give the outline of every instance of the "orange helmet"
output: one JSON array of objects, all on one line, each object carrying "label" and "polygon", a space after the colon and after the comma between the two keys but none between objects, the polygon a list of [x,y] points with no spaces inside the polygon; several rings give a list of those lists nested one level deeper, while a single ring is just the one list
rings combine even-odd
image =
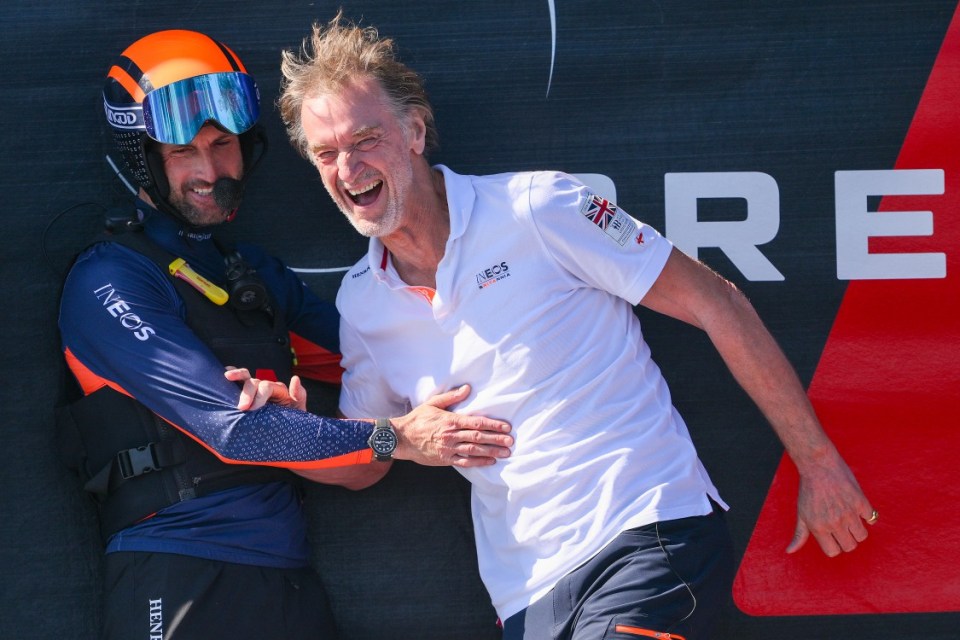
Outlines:
[{"label": "orange helmet", "polygon": [[257,162],[265,149],[266,140],[258,121],[260,113],[259,91],[255,82],[235,53],[225,45],[201,33],[184,30],[166,30],[147,35],[129,46],[109,70],[103,92],[106,119],[113,133],[114,141],[136,183],[144,189],[158,205],[166,205],[169,188],[154,143],[188,144],[206,123],[212,123],[225,131],[239,136],[247,175],[257,163],[252,160],[256,146],[262,147]]}]

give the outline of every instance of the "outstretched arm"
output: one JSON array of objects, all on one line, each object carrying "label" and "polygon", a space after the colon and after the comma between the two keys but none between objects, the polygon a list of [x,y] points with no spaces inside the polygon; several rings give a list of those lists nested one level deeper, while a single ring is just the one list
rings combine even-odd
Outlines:
[{"label": "outstretched arm", "polygon": [[[398,437],[398,446],[393,458],[408,460],[431,466],[456,466],[462,468],[493,465],[498,459],[509,457],[513,439],[509,434],[511,426],[504,421],[478,416],[461,415],[447,411],[450,407],[466,399],[470,391],[469,384],[456,389],[435,395],[405,415],[391,420]],[[307,395],[298,378],[294,375],[289,385],[252,378],[246,369],[228,369],[225,373],[227,379],[243,384],[238,409],[247,411],[258,409],[269,402],[305,410]],[[372,485],[386,474],[391,463],[374,463],[329,469],[297,471],[300,475],[315,481],[358,489]]]},{"label": "outstretched arm", "polygon": [[844,551],[851,551],[868,536],[865,521],[871,522],[872,507],[850,470],[824,431],[792,366],[745,296],[733,285],[700,263],[674,249],[658,280],[641,302],[643,306],[684,321],[705,331],[734,376],[771,424],[797,468],[800,476],[797,525],[794,538],[787,548],[788,553],[798,551],[812,534],[826,555],[833,557]]}]

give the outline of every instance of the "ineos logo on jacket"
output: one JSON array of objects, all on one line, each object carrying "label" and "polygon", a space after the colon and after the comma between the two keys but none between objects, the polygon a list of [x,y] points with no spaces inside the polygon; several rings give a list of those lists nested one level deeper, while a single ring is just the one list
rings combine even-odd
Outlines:
[{"label": "ineos logo on jacket", "polygon": [[509,276],[509,268],[506,262],[504,261],[480,272],[476,274],[476,280],[479,288],[484,288],[497,281]]},{"label": "ineos logo on jacket", "polygon": [[141,341],[147,341],[151,335],[156,335],[155,329],[144,322],[139,316],[132,312],[131,307],[117,293],[112,285],[108,283],[94,290],[94,294],[98,298],[111,316],[119,320],[122,327],[133,332],[134,336]]}]

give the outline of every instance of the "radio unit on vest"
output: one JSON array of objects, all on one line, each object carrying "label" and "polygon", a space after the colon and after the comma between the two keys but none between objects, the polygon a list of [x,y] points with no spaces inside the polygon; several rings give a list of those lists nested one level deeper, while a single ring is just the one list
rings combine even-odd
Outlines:
[{"label": "radio unit on vest", "polygon": [[224,257],[225,273],[230,304],[238,310],[243,311],[262,309],[270,312],[269,298],[266,288],[254,269],[250,267],[236,250],[227,251],[217,243],[218,248]]}]

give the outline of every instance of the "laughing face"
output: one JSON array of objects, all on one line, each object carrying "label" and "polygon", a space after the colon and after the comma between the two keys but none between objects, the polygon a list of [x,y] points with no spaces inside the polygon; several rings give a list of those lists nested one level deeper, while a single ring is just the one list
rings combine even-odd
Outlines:
[{"label": "laughing face", "polygon": [[160,144],[160,154],[170,189],[168,200],[189,222],[196,226],[206,226],[219,224],[227,220],[233,212],[222,209],[214,200],[213,187],[216,180],[225,177],[240,179],[243,169],[243,162],[239,139],[236,135],[226,133],[210,124],[204,126],[194,139],[187,145]]},{"label": "laughing face", "polygon": [[389,107],[384,92],[374,79],[362,79],[349,84],[337,94],[328,94],[306,100],[300,113],[311,159],[319,171],[325,187],[333,200],[360,234],[370,237],[383,237],[395,232],[403,222],[406,200],[414,181],[412,157],[422,154],[424,147],[424,127],[416,115],[405,125]]}]

